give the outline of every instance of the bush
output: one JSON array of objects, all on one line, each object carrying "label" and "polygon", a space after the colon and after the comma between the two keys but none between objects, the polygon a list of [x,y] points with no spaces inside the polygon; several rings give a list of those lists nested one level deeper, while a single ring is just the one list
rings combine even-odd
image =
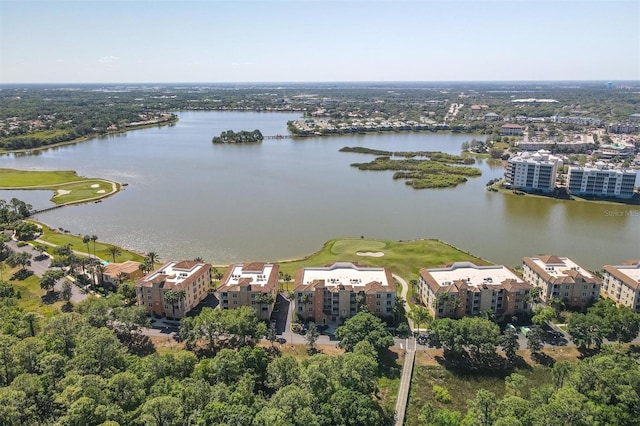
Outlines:
[{"label": "bush", "polygon": [[450,403],[451,401],[451,397],[447,389],[438,385],[434,385],[432,390],[434,395],[434,397],[438,402],[443,403]]}]

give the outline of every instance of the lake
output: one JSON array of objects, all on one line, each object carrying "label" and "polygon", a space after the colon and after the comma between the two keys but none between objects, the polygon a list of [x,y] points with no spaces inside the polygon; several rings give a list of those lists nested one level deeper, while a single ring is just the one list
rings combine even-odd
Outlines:
[{"label": "lake", "polygon": [[[242,112],[180,112],[177,125],[144,129],[28,154],[0,155],[0,168],[73,170],[84,176],[105,178],[128,184],[125,190],[97,204],[67,207],[40,214],[35,218],[55,228],[64,228],[75,234],[95,234],[102,240],[141,252],[156,251],[163,260],[201,257],[218,265],[237,261],[278,260],[300,257],[317,251],[325,240],[338,237],[361,237],[400,240],[438,238],[488,260],[513,266],[520,264],[522,257],[545,253],[570,256],[590,269],[600,269],[602,265],[640,258],[640,208],[621,205],[575,202],[486,192],[485,182],[504,174],[501,166],[488,160],[478,160],[483,175],[453,189],[415,190],[392,178],[393,172],[358,171],[350,163],[371,161],[375,156],[337,152],[342,146],[362,146],[385,150],[427,150],[459,154],[461,144],[475,136],[458,134],[398,133],[272,140],[250,145],[213,145],[210,139],[225,130],[261,130],[264,135],[286,134],[286,121],[300,118],[299,114]],[[39,208],[49,205],[50,191],[0,191],[0,198],[22,198]]]}]

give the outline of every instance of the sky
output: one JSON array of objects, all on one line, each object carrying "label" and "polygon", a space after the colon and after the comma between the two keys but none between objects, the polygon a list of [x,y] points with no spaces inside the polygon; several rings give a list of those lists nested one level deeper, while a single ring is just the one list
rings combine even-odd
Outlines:
[{"label": "sky", "polygon": [[630,1],[514,0],[510,1],[360,0],[327,1],[323,0],[201,1],[142,0],[132,1],[60,1],[0,0],[0,83],[136,83],[398,81],[640,80],[640,0]]}]

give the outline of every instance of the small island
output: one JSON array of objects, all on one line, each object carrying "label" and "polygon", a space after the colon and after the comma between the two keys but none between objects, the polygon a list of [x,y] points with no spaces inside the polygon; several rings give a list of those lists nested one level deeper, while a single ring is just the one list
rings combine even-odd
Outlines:
[{"label": "small island", "polygon": [[212,138],[212,143],[252,143],[261,142],[264,138],[260,130],[257,129],[252,131],[245,131],[235,132],[231,130],[224,131],[218,136]]},{"label": "small island", "polygon": [[[459,156],[438,152],[423,151],[419,152],[393,152],[374,150],[362,147],[344,147],[339,151],[382,155],[369,163],[352,163],[351,167],[356,167],[360,170],[390,170],[395,171],[392,179],[406,179],[405,183],[415,189],[454,187],[467,181],[467,177],[476,177],[481,175],[481,171],[473,167],[455,166],[450,164],[470,164],[476,161],[472,158]],[[390,156],[403,157],[403,160],[393,160]],[[424,157],[427,159],[416,159],[412,157]]]}]

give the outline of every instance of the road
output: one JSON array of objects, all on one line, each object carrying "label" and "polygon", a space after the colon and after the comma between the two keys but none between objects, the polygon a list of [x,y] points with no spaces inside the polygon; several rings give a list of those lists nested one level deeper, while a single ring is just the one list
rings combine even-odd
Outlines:
[{"label": "road", "polygon": [[[46,271],[50,269],[51,261],[51,256],[45,253],[41,253],[36,250],[29,244],[19,247],[14,239],[12,239],[6,243],[14,252],[24,252],[32,254],[31,265],[27,268],[32,271],[33,271],[36,276],[41,277]],[[78,303],[86,298],[87,294],[82,291],[78,286],[72,285],[71,287],[72,293],[70,301],[74,303]],[[56,283],[54,290],[58,292],[62,291],[62,285],[65,279],[59,279]]]}]

